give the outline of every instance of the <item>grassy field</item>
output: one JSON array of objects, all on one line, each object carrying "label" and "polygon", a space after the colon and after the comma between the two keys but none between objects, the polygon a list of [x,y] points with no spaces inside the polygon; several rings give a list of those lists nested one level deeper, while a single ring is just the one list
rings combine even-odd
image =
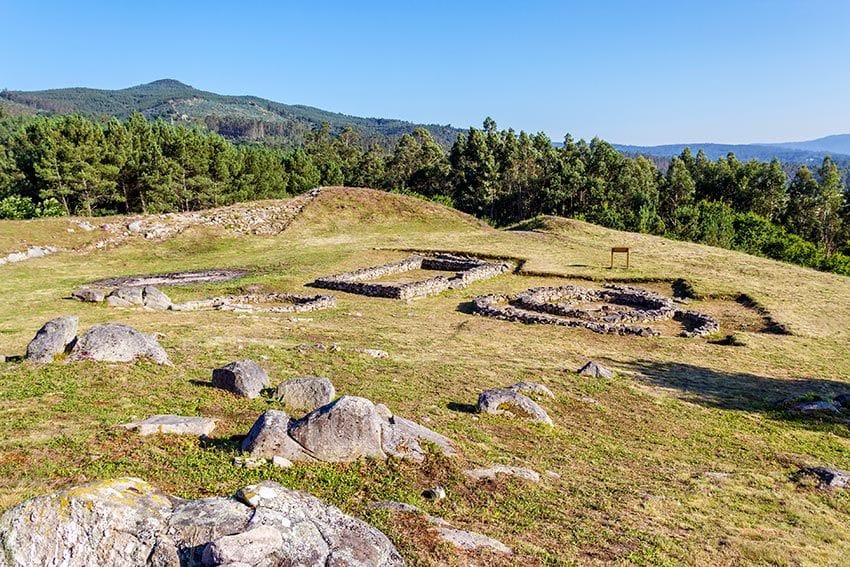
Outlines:
[{"label": "grassy field", "polygon": [[[842,420],[799,419],[776,409],[776,402],[793,395],[850,393],[850,279],[714,248],[610,230],[575,221],[547,217],[524,225],[525,230],[497,231],[459,213],[411,198],[363,190],[324,191],[277,237],[234,236],[205,226],[160,243],[132,237],[118,247],[84,253],[69,250],[90,242],[94,233],[68,233],[69,219],[0,223],[0,243],[11,251],[27,244],[58,244],[67,250],[48,257],[0,267],[5,285],[0,305],[0,353],[20,355],[43,321],[64,314],[79,315],[82,329],[104,321],[124,322],[146,332],[158,332],[175,366],[5,363],[0,372],[0,510],[33,495],[98,478],[132,474],[183,497],[224,494],[265,477],[308,491],[385,530],[412,565],[596,565],[846,565],[850,546],[850,492],[821,490],[792,476],[802,464],[850,468],[850,430]],[[212,367],[250,357],[267,369],[275,382],[307,373],[331,378],[340,394],[365,396],[454,439],[462,456],[452,459],[434,456],[421,466],[396,461],[249,470],[232,467],[240,441],[260,412],[278,405],[265,399],[244,400],[208,386]],[[336,310],[299,315],[119,310],[62,299],[79,285],[104,277],[222,267],[249,268],[252,274],[238,281],[165,289],[176,302],[218,295],[257,285],[271,291],[311,293],[305,284],[318,277],[402,258],[408,249],[463,251],[517,259],[521,271],[410,303],[338,293]],[[534,286],[645,280],[647,287],[668,292],[675,277],[690,281],[699,297],[693,306],[719,315],[725,333],[734,333],[746,346],[724,346],[700,339],[601,336],[588,331],[510,323],[470,315],[465,305],[477,294],[515,292]],[[546,383],[557,397],[543,404],[556,424],[554,429],[495,416],[477,416],[468,412],[481,390],[522,380]],[[406,501],[459,526],[495,537],[516,550],[512,558],[460,553],[435,539],[424,519],[368,509],[368,502],[387,499]],[[202,446],[197,439],[160,436],[143,439],[116,426],[158,412],[220,417],[211,441]],[[499,463],[556,472],[536,485],[517,480],[474,482],[462,476],[463,468]],[[590,358],[616,369],[614,380],[593,380],[573,373]],[[610,246],[632,248],[632,269],[608,268]],[[437,504],[424,501],[420,492],[439,482],[449,495]],[[788,327],[791,336],[761,332],[764,315]],[[339,352],[298,351],[302,343],[339,344]],[[377,360],[355,351],[359,348],[386,349],[390,358]],[[741,294],[758,303],[761,314],[735,300]]]}]

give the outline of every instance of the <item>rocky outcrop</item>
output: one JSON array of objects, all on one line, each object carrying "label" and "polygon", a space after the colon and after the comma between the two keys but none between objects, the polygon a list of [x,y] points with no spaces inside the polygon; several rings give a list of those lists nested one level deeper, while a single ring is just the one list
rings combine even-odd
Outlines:
[{"label": "rocky outcrop", "polygon": [[0,257],[0,266],[10,263],[15,263],[45,256],[57,252],[57,248],[50,246],[31,246],[24,251],[20,252],[13,252],[3,257]]},{"label": "rocky outcrop", "polygon": [[212,385],[230,392],[238,396],[249,398],[258,398],[262,390],[271,386],[269,378],[265,371],[252,360],[242,360],[230,363],[220,368],[214,369],[212,373]]},{"label": "rocky outcrop", "polygon": [[242,489],[233,497],[184,500],[163,494],[136,477],[94,483],[31,499],[6,512],[0,519],[0,565],[7,567],[27,567],[39,565],[61,565],[65,567],[84,567],[99,565],[158,567],[232,565],[262,566],[273,565],[344,565],[354,567],[401,566],[404,562],[392,543],[378,530],[303,492],[291,490],[269,480]]},{"label": "rocky outcrop", "polygon": [[138,431],[140,435],[145,436],[156,434],[169,434],[194,435],[198,436],[209,435],[214,429],[216,425],[216,420],[212,418],[193,416],[182,416],[167,414],[152,416],[142,421],[122,424],[125,429]]},{"label": "rocky outcrop", "polygon": [[[509,264],[486,262],[477,258],[465,257],[448,254],[438,254],[433,256],[413,255],[399,261],[317,279],[311,285],[317,287],[376,297],[384,297],[400,299],[409,299],[437,294],[447,290],[464,288],[472,282],[493,277],[510,270]],[[455,272],[454,276],[447,277],[442,275],[406,283],[390,283],[369,281],[418,269]]]},{"label": "rocky outcrop", "polygon": [[544,398],[554,399],[554,394],[548,387],[542,384],[523,381],[510,386],[506,389],[523,394],[530,397]]},{"label": "rocky outcrop", "polygon": [[79,319],[75,316],[63,316],[51,320],[44,324],[27,346],[26,355],[27,360],[38,363],[51,363],[55,356],[66,352],[73,344],[76,339]]},{"label": "rocky outcrop", "polygon": [[[107,295],[105,300],[110,306],[117,307],[143,306],[149,309],[160,310],[166,310],[171,308],[172,302],[170,298],[163,292],[154,286],[134,287],[128,286],[123,286],[113,290]],[[71,296],[76,298],[84,290],[80,290]],[[88,295],[92,296],[95,291],[87,289]]]},{"label": "rocky outcrop", "polygon": [[831,489],[840,488],[842,489],[850,487],[850,472],[843,470],[830,467],[807,467],[799,470],[797,476],[810,476],[815,478],[821,488]]},{"label": "rocky outcrop", "polygon": [[479,396],[476,408],[477,413],[484,413],[502,415],[506,414],[525,419],[529,421],[553,425],[552,421],[544,409],[528,397],[516,391],[505,388],[485,390]]},{"label": "rocky outcrop", "polygon": [[71,294],[71,298],[82,302],[101,303],[105,300],[106,296],[105,292],[99,289],[83,287],[77,290]]},{"label": "rocky outcrop", "polygon": [[127,325],[109,323],[94,326],[78,339],[69,356],[70,360],[78,361],[89,360],[104,362],[129,362],[142,358],[147,358],[159,364],[170,364],[167,355],[155,338],[140,332]]},{"label": "rocky outcrop", "polygon": [[275,398],[281,401],[289,408],[309,411],[329,403],[335,398],[336,394],[334,386],[327,378],[313,377],[301,377],[288,380],[278,385],[275,392]]},{"label": "rocky outcrop", "polygon": [[270,410],[261,415],[242,444],[242,450],[250,453],[252,457],[271,459],[277,456],[293,461],[351,462],[361,458],[385,459],[389,456],[420,461],[424,460],[425,452],[421,442],[433,443],[441,453],[450,456],[455,454],[451,442],[445,437],[409,420],[391,414],[384,405],[375,405],[367,399],[349,396],[344,396],[338,400],[317,409],[298,420],[291,419],[284,411]]}]

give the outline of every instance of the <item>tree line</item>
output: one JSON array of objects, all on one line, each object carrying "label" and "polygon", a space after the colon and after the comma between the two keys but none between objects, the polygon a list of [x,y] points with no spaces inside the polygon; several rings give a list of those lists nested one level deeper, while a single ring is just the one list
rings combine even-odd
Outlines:
[{"label": "tree line", "polygon": [[685,149],[663,172],[646,157],[626,157],[601,139],[575,141],[569,134],[559,148],[545,135],[499,129],[491,119],[459,135],[448,151],[422,127],[402,136],[390,149],[364,140],[350,127],[334,136],[327,125],[307,133],[302,146],[286,150],[257,143],[236,145],[217,134],[202,129],[153,121],[134,113],[128,120],[99,122],[78,116],[0,118],[0,219],[55,215],[187,211],[256,199],[288,197],[322,185],[366,186],[417,195],[449,205],[504,227],[541,215],[557,215],[582,219],[611,228],[659,235],[735,249],[850,276],[850,197],[838,167],[828,156],[814,170],[803,164],[790,177],[779,162],[740,161],[732,154],[714,161]]}]

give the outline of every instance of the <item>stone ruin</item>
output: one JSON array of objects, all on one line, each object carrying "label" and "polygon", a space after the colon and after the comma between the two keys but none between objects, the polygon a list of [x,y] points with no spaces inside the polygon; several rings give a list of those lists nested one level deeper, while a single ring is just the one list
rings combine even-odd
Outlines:
[{"label": "stone ruin", "polygon": [[[505,263],[492,263],[476,258],[445,254],[431,256],[413,255],[399,261],[316,279],[311,285],[317,287],[376,297],[384,297],[398,299],[409,299],[437,294],[447,290],[463,288],[473,282],[497,276],[509,270],[511,266]],[[403,283],[380,282],[370,281],[387,276],[411,271],[416,269],[455,272],[454,276],[439,275],[421,280]]]},{"label": "stone ruin", "polygon": [[[532,324],[551,324],[572,327],[579,327],[603,334],[657,336],[661,333],[647,324],[653,322],[673,319],[683,323],[687,327],[680,336],[688,337],[705,336],[719,331],[719,322],[707,314],[677,308],[673,300],[651,291],[635,287],[607,284],[601,289],[593,289],[570,286],[532,288],[516,295],[480,295],[473,300],[473,309],[476,314],[509,321],[516,321]],[[599,307],[582,306],[583,303],[602,303]]]},{"label": "stone ruin", "polygon": [[108,287],[133,287],[156,286],[178,286],[202,283],[215,283],[228,281],[240,278],[248,274],[248,270],[238,269],[212,269],[206,270],[140,275],[118,277],[99,280],[91,283],[90,285],[97,288]]},{"label": "stone ruin", "polygon": [[170,309],[174,311],[186,311],[209,310],[245,312],[294,313],[300,313],[333,308],[337,305],[334,296],[328,295],[304,295],[284,293],[268,293],[264,294],[253,294],[233,295],[210,298],[171,305]]}]

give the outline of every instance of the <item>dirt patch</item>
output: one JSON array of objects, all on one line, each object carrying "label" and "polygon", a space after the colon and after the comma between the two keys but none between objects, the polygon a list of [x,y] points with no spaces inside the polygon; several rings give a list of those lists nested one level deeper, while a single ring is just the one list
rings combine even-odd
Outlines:
[{"label": "dirt patch", "polygon": [[115,286],[130,287],[157,286],[174,286],[191,285],[201,283],[214,283],[234,280],[243,277],[248,274],[249,270],[233,269],[213,269],[208,270],[130,276],[103,279],[91,283],[90,286],[101,287],[111,287]]}]

